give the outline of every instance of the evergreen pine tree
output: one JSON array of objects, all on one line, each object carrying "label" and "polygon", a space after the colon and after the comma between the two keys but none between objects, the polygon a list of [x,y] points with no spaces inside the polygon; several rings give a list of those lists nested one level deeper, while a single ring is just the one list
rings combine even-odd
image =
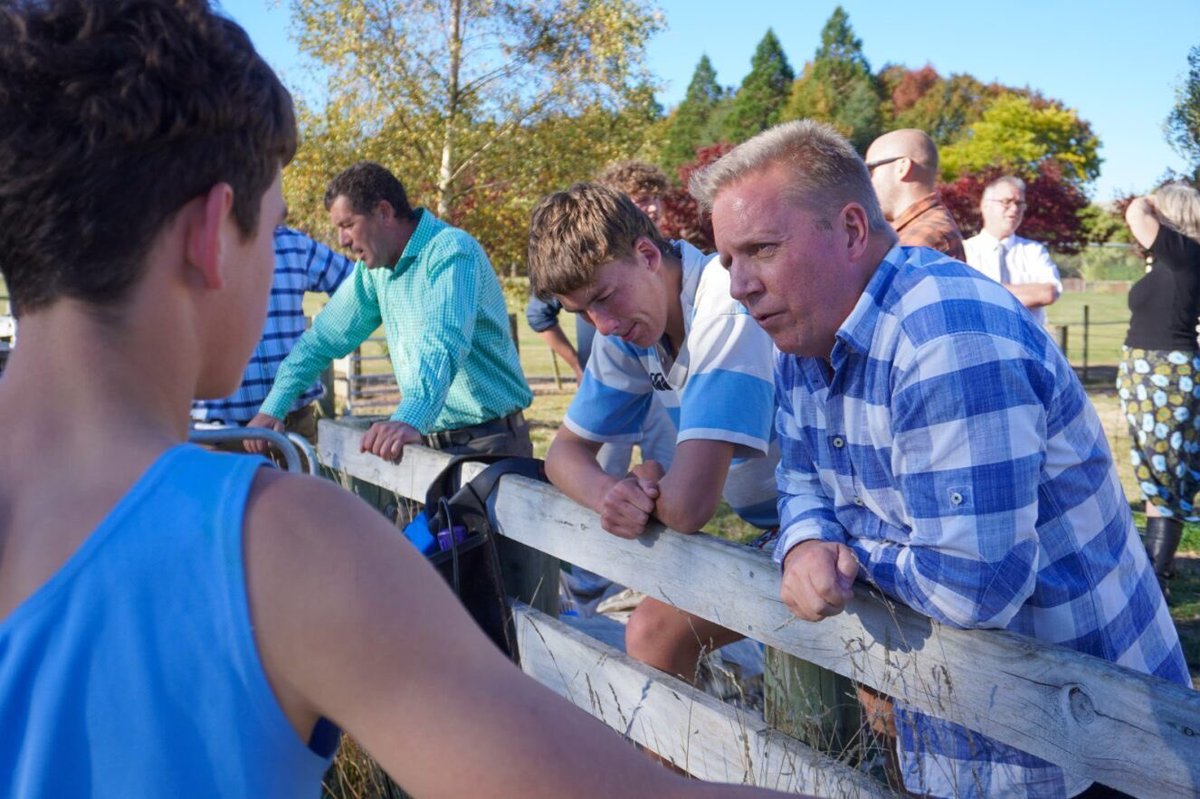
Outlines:
[{"label": "evergreen pine tree", "polygon": [[706,139],[712,113],[725,95],[724,89],[717,83],[715,71],[707,55],[702,55],[696,67],[684,98],[672,115],[667,132],[667,141],[663,148],[661,158],[662,166],[671,174],[680,166],[693,160],[698,147],[712,143]]},{"label": "evergreen pine tree", "polygon": [[782,110],[787,101],[795,75],[773,30],[769,29],[755,50],[750,72],[743,81],[732,101],[728,114],[723,121],[722,129],[723,138],[734,143],[743,141],[780,121]]},{"label": "evergreen pine tree", "polygon": [[812,61],[807,64],[800,79],[796,81],[782,118],[787,119],[811,118],[830,123],[846,136],[861,153],[881,131],[883,123],[880,88],[862,51],[862,42],[854,35],[847,13],[838,5],[822,29],[821,42]]}]

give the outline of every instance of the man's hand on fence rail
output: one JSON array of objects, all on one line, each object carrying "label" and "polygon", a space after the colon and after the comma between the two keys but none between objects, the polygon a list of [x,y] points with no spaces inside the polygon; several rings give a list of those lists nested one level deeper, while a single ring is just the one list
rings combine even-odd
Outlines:
[{"label": "man's hand on fence rail", "polygon": [[403,422],[395,421],[375,422],[363,436],[360,446],[360,452],[369,452],[385,460],[396,461],[401,458],[404,446],[411,443],[421,443],[423,439],[420,433],[413,427]]},{"label": "man's hand on fence rail", "polygon": [[[282,420],[264,413],[257,413],[245,426],[271,429],[281,433],[285,432],[285,427]],[[248,439],[243,442],[245,450],[252,453],[265,454],[269,447],[269,442],[264,439]]]},{"label": "man's hand on fence rail", "polygon": [[781,599],[799,618],[814,622],[842,612],[848,600],[853,597],[853,584],[859,566],[852,550],[843,544],[817,540],[803,541],[791,549],[784,560],[781,587]]}]

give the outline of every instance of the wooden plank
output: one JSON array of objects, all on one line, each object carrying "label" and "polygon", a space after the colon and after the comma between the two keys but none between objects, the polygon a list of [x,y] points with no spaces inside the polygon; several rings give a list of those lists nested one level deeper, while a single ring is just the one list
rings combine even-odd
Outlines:
[{"label": "wooden plank", "polygon": [[332,420],[320,420],[318,424],[318,448],[320,460],[326,467],[375,484],[409,499],[424,501],[427,488],[450,461],[450,455],[421,446],[407,446],[399,463],[388,462],[372,454],[358,451],[364,428]]},{"label": "wooden plank", "polygon": [[[547,485],[510,475],[502,480],[495,500],[500,533],[596,572],[903,700],[929,713],[941,716],[1136,796],[1193,797],[1200,791],[1200,693],[1069,650],[1001,631],[953,629],[859,588],[845,613],[816,624],[797,620],[778,599],[778,567],[763,553],[701,535],[685,536],[658,526],[632,542],[604,533],[597,516]],[[400,465],[357,453],[360,431],[325,432],[338,424],[321,422],[321,461],[418,499],[447,456],[412,446]]]},{"label": "wooden plank", "polygon": [[598,719],[699,778],[711,781],[752,784],[789,792],[808,792],[827,797],[886,797],[896,795],[878,781],[769,728],[760,717],[735,708],[654,669],[538,611],[518,605],[515,614],[523,670]]},{"label": "wooden plank", "polygon": [[1200,693],[1061,647],[1048,645],[1003,631],[960,630],[944,626],[858,587],[846,613],[814,624],[797,620],[779,600],[779,570],[766,554],[702,535],[683,535],[660,527],[630,542],[602,531],[597,516],[549,486],[513,476],[502,481],[495,500],[502,533],[889,694],[928,712],[953,721],[1135,795],[1194,797],[1200,789]]}]

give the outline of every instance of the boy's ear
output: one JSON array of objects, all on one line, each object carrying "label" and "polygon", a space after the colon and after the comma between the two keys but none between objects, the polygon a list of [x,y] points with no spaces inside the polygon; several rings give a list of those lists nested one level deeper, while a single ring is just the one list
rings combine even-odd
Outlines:
[{"label": "boy's ear", "polygon": [[223,272],[225,249],[225,238],[230,232],[225,223],[232,215],[233,189],[228,183],[217,183],[205,194],[192,201],[197,204],[188,214],[186,236],[186,254],[188,265],[196,270],[205,288],[216,289],[222,288],[224,284]]},{"label": "boy's ear", "polygon": [[662,254],[657,245],[648,238],[643,236],[638,238],[634,244],[634,250],[645,258],[647,265],[651,271],[656,271],[661,264],[662,258]]}]

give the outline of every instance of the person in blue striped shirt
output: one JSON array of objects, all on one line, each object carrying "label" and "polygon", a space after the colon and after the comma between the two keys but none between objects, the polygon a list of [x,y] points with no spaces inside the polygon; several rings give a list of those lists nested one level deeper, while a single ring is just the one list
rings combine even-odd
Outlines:
[{"label": "person in blue striped shirt", "polygon": [[[720,260],[729,271],[731,290],[780,349],[775,369],[781,461],[778,473],[781,537],[774,556],[783,564],[782,599],[799,617],[813,622],[843,612],[857,577],[940,623],[957,627],[1006,629],[1190,686],[1177,634],[1132,520],[1098,416],[1061,351],[1010,292],[966,265],[927,248],[899,246],[879,207],[866,166],[847,141],[827,125],[799,120],[768,130],[736,148],[692,180],[691,191],[712,218]],[[895,701],[899,757],[906,788],[920,795],[955,797],[1108,795],[1085,778],[975,733],[947,719],[928,717]]]},{"label": "person in blue striped shirt", "polygon": [[[223,399],[193,401],[191,416],[194,421],[222,423],[228,426],[244,426],[254,417],[272,385],[279,366],[306,329],[303,301],[306,292],[324,292],[330,296],[353,271],[353,263],[323,244],[294,229],[281,225],[274,230],[274,273],[266,322],[262,336],[244,371],[238,390]],[[315,402],[324,394],[320,381],[313,381],[296,399],[283,419],[284,431],[300,434],[315,443],[317,414]]]},{"label": "person in blue striped shirt", "polygon": [[[693,533],[709,521],[723,495],[739,516],[764,529],[777,525],[773,472],[779,453],[772,443],[772,347],[769,339],[729,295],[728,276],[715,260],[685,242],[667,242],[647,215],[628,196],[596,183],[582,183],[544,198],[532,215],[529,250],[530,287],[538,296],[556,296],[568,311],[588,314],[598,330],[580,387],[545,458],[548,476],[565,494],[600,514],[603,528],[615,535],[631,539],[643,533],[652,517],[679,532]],[[699,655],[738,638],[737,634],[647,597],[631,617],[625,636],[628,654],[684,679],[694,680]],[[596,458],[602,444],[636,442],[654,397],[661,401],[675,429],[676,449],[670,468],[648,459],[624,476],[607,475]]]}]

